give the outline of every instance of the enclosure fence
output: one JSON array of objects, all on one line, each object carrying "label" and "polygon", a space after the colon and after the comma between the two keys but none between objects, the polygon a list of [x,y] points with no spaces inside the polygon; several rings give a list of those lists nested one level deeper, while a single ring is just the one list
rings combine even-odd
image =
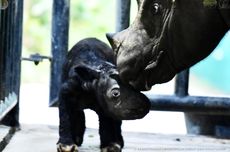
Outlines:
[{"label": "enclosure fence", "polygon": [[[21,54],[22,24],[23,4],[23,0],[10,0],[7,8],[1,9],[0,14],[0,88],[0,119],[4,124],[13,125],[18,124],[18,104],[20,81],[20,70]],[[182,72],[176,76],[175,90],[174,95],[148,95],[151,102],[151,110],[178,111],[195,114],[200,114],[216,116],[225,116],[224,119],[228,118],[230,120],[229,116],[230,112],[230,98],[222,97],[190,96],[188,93],[189,83],[189,69]],[[61,68],[68,50],[69,18],[70,0],[53,0],[52,26],[51,49],[52,57],[49,58],[51,62],[50,94],[50,106],[57,106],[57,96],[61,83]],[[129,26],[130,14],[130,8],[131,0],[117,0],[116,32],[127,28]],[[30,60],[37,62],[39,57],[44,59],[44,57],[38,55]]]},{"label": "enclosure fence", "polygon": [[0,119],[3,124],[12,125],[10,126],[18,125],[18,100],[19,96],[20,76],[21,53],[22,29],[23,0],[14,0],[6,1],[3,2],[7,2],[7,5],[3,7],[1,5],[0,14]]}]

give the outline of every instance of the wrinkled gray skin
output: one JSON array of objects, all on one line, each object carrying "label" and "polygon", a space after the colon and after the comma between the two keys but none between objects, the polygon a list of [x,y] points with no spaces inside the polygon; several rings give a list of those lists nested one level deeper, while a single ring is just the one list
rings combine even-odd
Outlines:
[{"label": "wrinkled gray skin", "polygon": [[193,65],[208,56],[218,43],[230,27],[230,12],[229,10],[230,0],[219,0],[218,3],[214,0],[210,0],[212,4],[205,4],[204,0],[137,0],[139,9],[136,18],[129,28],[115,34],[107,34],[107,37],[116,55],[117,67],[122,81],[131,84],[136,90],[148,90],[155,84],[167,82],[173,78],[175,74]]},{"label": "wrinkled gray skin", "polygon": [[121,132],[121,120],[139,119],[144,117],[149,111],[150,107],[150,103],[147,97],[138,91],[134,90],[131,86],[125,85],[120,81],[117,69],[114,64],[114,55],[112,49],[106,44],[95,38],[87,38],[77,43],[69,52],[63,66],[62,79],[62,85],[59,94],[59,116],[60,120],[59,131],[58,152],[77,152],[78,150],[77,146],[81,145],[83,141],[83,137],[85,129],[85,116],[83,110],[88,108],[93,110],[99,115],[99,131],[101,143],[100,149],[104,152],[120,152],[124,144]]}]

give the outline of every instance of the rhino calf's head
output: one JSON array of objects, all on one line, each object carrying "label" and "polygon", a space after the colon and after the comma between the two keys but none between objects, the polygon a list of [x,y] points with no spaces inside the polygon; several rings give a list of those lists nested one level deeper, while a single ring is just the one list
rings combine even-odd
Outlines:
[{"label": "rhino calf's head", "polygon": [[93,92],[96,97],[96,99],[102,110],[108,115],[115,119],[124,120],[130,120],[143,118],[150,110],[150,103],[148,98],[143,94],[139,91],[137,91],[131,86],[127,84],[122,83],[119,76],[118,72],[114,64],[104,61],[99,64],[98,63],[99,67],[95,67],[84,65],[77,66],[73,67],[72,75],[77,75],[79,79],[81,79],[82,84],[82,88],[86,91]]},{"label": "rhino calf's head", "polygon": [[95,88],[96,93],[99,99],[100,104],[103,108],[105,112],[106,112],[114,118],[118,119],[127,120],[139,119],[144,117],[149,111],[150,107],[150,103],[147,97],[143,94],[138,91],[134,90],[134,88],[126,84],[122,83],[119,77],[117,70],[113,69],[112,70],[116,71],[114,75],[114,73],[110,73],[104,74],[100,77]]}]

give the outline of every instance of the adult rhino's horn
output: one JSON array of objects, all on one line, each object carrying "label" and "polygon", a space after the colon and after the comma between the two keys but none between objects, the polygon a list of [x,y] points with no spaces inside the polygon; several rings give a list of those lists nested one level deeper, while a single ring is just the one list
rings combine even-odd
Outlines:
[{"label": "adult rhino's horn", "polygon": [[120,42],[115,39],[114,38],[114,37],[116,33],[106,33],[106,36],[112,48],[115,52],[116,54],[117,49],[120,45]]}]

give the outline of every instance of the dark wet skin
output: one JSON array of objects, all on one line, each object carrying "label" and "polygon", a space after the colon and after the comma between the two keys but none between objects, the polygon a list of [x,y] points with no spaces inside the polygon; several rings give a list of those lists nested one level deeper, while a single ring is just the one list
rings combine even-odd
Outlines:
[{"label": "dark wet skin", "polygon": [[149,99],[139,91],[135,90],[132,86],[126,84],[121,81],[114,61],[114,55],[112,49],[107,45],[101,41],[95,38],[88,38],[79,42],[69,51],[65,62],[63,66],[62,79],[62,86],[59,95],[59,116],[60,120],[59,131],[59,139],[57,148],[59,152],[78,152],[78,146],[82,145],[85,128],[85,116],[83,110],[88,108],[95,111],[99,118],[99,131],[101,144],[100,148],[105,151],[120,152],[124,145],[121,129],[122,120],[130,120],[143,118],[149,111],[150,107]]}]

